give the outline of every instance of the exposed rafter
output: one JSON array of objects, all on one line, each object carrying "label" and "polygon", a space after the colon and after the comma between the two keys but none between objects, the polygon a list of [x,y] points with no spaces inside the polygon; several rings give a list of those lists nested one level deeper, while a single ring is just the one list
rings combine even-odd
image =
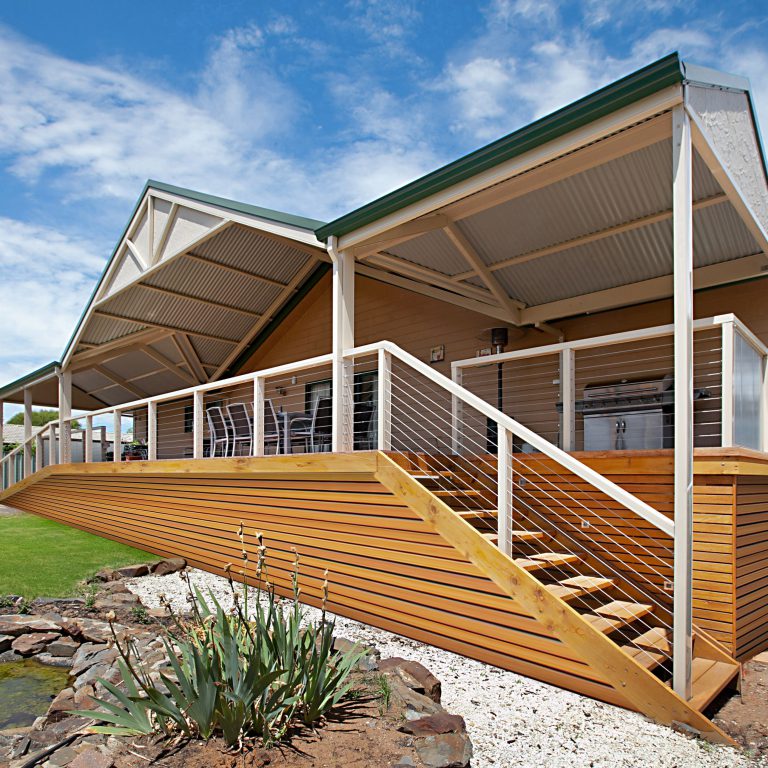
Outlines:
[{"label": "exposed rafter", "polygon": [[170,210],[159,239],[157,246],[155,246],[153,241],[150,241],[151,257],[151,266],[155,266],[159,260],[174,224],[180,206],[174,202],[171,206]]},{"label": "exposed rafter", "polygon": [[174,362],[158,351],[149,346],[139,347],[143,353],[151,358],[182,380],[194,386],[200,383],[194,376],[188,373],[182,368],[180,364]]},{"label": "exposed rafter", "polygon": [[[148,397],[148,393],[143,390],[131,382],[108,369],[102,365],[98,364],[91,367],[96,371],[106,378],[135,396],[141,399]],[[101,391],[100,387],[93,390],[96,391]]]},{"label": "exposed rafter", "polygon": [[186,334],[174,334],[171,338],[177,350],[189,369],[198,380],[197,383],[203,383],[208,381],[209,377],[206,370],[194,348],[189,338]]},{"label": "exposed rafter", "polygon": [[144,329],[100,345],[94,345],[89,349],[75,354],[72,358],[71,369],[76,371],[93,363],[106,361],[122,354],[127,349],[144,344],[150,344],[166,336],[165,332],[155,329]]},{"label": "exposed rafter", "polygon": [[454,246],[485,283],[498,302],[500,306],[508,311],[510,323],[519,324],[519,310],[524,307],[523,303],[511,299],[507,293],[486,265],[482,257],[460,228],[455,222],[449,222],[444,230]]}]

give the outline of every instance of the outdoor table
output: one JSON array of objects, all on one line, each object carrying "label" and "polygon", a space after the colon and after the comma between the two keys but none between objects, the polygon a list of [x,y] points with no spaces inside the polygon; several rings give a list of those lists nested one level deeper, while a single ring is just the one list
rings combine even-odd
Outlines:
[{"label": "outdoor table", "polygon": [[289,424],[295,418],[300,417],[308,419],[312,417],[305,412],[293,412],[283,411],[278,414],[278,417],[282,422],[283,453],[287,455],[291,453],[291,438]]}]

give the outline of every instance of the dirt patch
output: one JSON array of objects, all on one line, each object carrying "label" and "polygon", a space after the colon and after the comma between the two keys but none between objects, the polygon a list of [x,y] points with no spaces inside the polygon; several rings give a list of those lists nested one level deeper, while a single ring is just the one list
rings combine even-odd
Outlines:
[{"label": "dirt patch", "polygon": [[717,708],[712,720],[731,736],[753,756],[768,757],[768,654],[762,654],[744,665],[741,689],[741,695],[731,693],[723,700],[717,702]]},{"label": "dirt patch", "polygon": [[11,507],[0,504],[0,518],[14,516],[22,514],[21,511]]},{"label": "dirt patch", "polygon": [[[380,717],[377,704],[372,702],[359,704],[341,720],[327,722],[318,731],[298,734],[285,743],[268,750],[256,749],[241,755],[228,752],[220,740],[213,740],[207,744],[193,743],[173,755],[162,759],[156,764],[169,768],[260,768],[267,766],[273,768],[362,768],[395,766],[402,762],[402,758],[409,757],[413,765],[421,765],[411,745],[411,737],[397,731],[398,724],[393,717]],[[125,768],[139,768],[140,762]]]}]

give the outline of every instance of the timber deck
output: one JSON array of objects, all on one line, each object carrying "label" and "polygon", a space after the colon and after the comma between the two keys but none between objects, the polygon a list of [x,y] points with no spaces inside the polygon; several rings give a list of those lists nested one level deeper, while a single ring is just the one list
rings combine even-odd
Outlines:
[{"label": "timber deck", "polygon": [[[525,553],[510,558],[499,549],[482,523],[495,517],[482,494],[472,493],[471,472],[464,492],[440,493],[440,483],[415,462],[377,452],[102,464],[54,465],[37,473],[0,496],[0,502],[165,556],[180,555],[192,565],[218,574],[240,559],[239,525],[244,523],[250,558],[255,561],[256,533],[263,533],[272,581],[280,593],[289,594],[294,548],[301,558],[301,589],[307,604],[319,605],[325,568],[330,580],[330,611],[622,707],[638,710],[661,723],[686,722],[714,740],[729,741],[701,712],[738,673],[736,660],[704,631],[695,634],[693,699],[686,703],[670,690],[665,660],[670,640],[666,630],[635,631],[629,644],[614,633],[651,618],[652,606],[615,595],[613,578],[597,571],[563,577],[562,571],[574,563],[573,555],[558,548],[558,538],[522,524],[511,534]],[[574,597],[593,600],[592,611],[574,610]],[[476,504],[479,516],[466,515],[466,504]]]}]

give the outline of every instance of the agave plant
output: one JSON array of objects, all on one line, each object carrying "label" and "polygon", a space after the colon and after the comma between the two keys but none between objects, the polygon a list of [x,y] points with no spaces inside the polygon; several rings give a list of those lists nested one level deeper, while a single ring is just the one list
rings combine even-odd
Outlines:
[{"label": "agave plant", "polygon": [[100,681],[116,701],[95,700],[105,711],[76,713],[99,718],[104,724],[93,727],[98,732],[122,735],[160,733],[205,739],[220,733],[230,747],[240,746],[245,738],[257,738],[265,747],[284,737],[292,723],[313,726],[349,692],[348,679],[361,654],[356,652],[340,653],[333,650],[334,622],[328,620],[325,607],[328,599],[328,579],[325,573],[321,621],[308,623],[300,603],[299,558],[296,553],[292,577],[292,598],[281,603],[267,575],[265,546],[259,533],[254,602],[249,607],[248,558],[242,524],[239,533],[243,553],[242,588],[235,587],[230,566],[226,569],[235,607],[227,612],[211,593],[206,599],[185,574],[192,605],[192,620],[184,621],[165,603],[176,626],[163,641],[171,670],[153,675],[143,666],[132,640],[121,641],[113,631],[114,643],[121,656],[119,666],[125,691],[105,681]]}]

